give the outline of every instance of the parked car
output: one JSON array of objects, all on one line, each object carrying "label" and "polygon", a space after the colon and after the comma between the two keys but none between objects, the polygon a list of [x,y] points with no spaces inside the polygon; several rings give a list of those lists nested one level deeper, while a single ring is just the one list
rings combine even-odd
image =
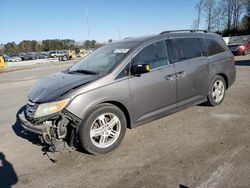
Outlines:
[{"label": "parked car", "polygon": [[9,56],[5,54],[3,56],[5,62],[10,62],[10,58],[11,60],[10,56]]},{"label": "parked car", "polygon": [[50,58],[54,58],[57,57],[57,52],[55,51],[51,51],[49,54]]},{"label": "parked car", "polygon": [[33,57],[30,56],[26,54],[24,54],[19,57],[23,60],[21,61],[33,60]]},{"label": "parked car", "polygon": [[55,58],[65,55],[63,54],[67,54],[67,51],[63,50],[59,50],[57,51],[52,51],[51,50],[50,55],[51,58]]},{"label": "parked car", "polygon": [[40,59],[44,59],[49,58],[49,55],[47,53],[43,52],[28,52],[30,53],[25,54],[27,53],[23,53],[19,54],[19,55],[22,60],[22,61],[33,60]]},{"label": "parked car", "polygon": [[19,57],[17,56],[13,56],[11,57],[10,57],[9,61],[12,62],[16,62],[21,61],[23,60]]},{"label": "parked car", "polygon": [[183,31],[167,31],[157,35],[130,39],[108,44],[96,50],[65,71],[41,78],[35,85],[29,94],[26,109],[19,117],[24,128],[41,136],[45,142],[57,148],[59,143],[67,144],[75,148],[79,144],[89,152],[93,154],[104,154],[114,149],[121,143],[127,128],[134,128],[140,125],[178,111],[186,107],[206,102],[212,106],[222,104],[227,89],[234,83],[236,74],[234,56],[219,35],[205,32]]},{"label": "parked car", "polygon": [[228,44],[229,49],[231,50],[233,54],[238,55],[245,55],[250,52],[250,37],[246,36],[239,36],[237,37],[231,37]]},{"label": "parked car", "polygon": [[37,55],[37,59],[45,59],[50,58],[48,57],[50,56],[45,53],[38,53]]}]

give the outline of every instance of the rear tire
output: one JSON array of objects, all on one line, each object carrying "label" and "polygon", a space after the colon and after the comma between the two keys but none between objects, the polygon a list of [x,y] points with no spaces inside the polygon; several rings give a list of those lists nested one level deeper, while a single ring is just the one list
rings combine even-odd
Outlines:
[{"label": "rear tire", "polygon": [[207,103],[211,106],[215,106],[221,104],[224,100],[226,89],[226,84],[224,78],[220,76],[216,75],[212,81],[210,87],[208,95],[208,101]]},{"label": "rear tire", "polygon": [[104,103],[105,104],[100,104],[95,107],[87,113],[85,117],[80,126],[79,133],[79,137],[80,143],[83,148],[90,153],[95,155],[100,154],[104,154],[109,152],[113,150],[119,146],[123,139],[126,131],[127,123],[126,118],[123,112],[117,107],[113,105]]}]

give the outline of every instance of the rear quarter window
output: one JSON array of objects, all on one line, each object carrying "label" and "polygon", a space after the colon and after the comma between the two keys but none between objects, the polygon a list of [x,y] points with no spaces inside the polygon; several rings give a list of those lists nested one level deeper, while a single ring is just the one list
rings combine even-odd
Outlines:
[{"label": "rear quarter window", "polygon": [[204,38],[200,39],[200,41],[202,49],[204,55],[208,57],[211,56],[221,53],[227,50],[220,44],[220,43],[213,39],[202,39]]}]

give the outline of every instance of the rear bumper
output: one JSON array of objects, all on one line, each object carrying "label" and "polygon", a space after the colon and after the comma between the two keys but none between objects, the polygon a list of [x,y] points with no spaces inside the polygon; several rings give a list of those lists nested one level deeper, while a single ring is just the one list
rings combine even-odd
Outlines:
[{"label": "rear bumper", "polygon": [[232,52],[234,55],[243,55],[243,52],[237,52],[236,51]]},{"label": "rear bumper", "polygon": [[230,88],[234,83],[236,79],[236,69],[235,64],[231,66],[233,67],[230,68],[230,70],[227,75],[228,79],[228,88]]},{"label": "rear bumper", "polygon": [[22,113],[18,115],[20,121],[23,128],[28,131],[32,132],[39,135],[43,135],[43,134],[48,131],[46,131],[48,126],[44,125],[35,125],[28,121],[25,116],[24,113]]}]

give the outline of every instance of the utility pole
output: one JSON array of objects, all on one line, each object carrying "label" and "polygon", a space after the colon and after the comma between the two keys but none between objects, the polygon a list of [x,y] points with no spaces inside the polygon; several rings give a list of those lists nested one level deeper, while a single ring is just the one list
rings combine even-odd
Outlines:
[{"label": "utility pole", "polygon": [[121,40],[121,33],[119,28],[118,33],[119,40]]},{"label": "utility pole", "polygon": [[89,21],[88,11],[86,7],[85,12],[86,20],[87,28],[88,38],[90,38],[90,34]]}]

